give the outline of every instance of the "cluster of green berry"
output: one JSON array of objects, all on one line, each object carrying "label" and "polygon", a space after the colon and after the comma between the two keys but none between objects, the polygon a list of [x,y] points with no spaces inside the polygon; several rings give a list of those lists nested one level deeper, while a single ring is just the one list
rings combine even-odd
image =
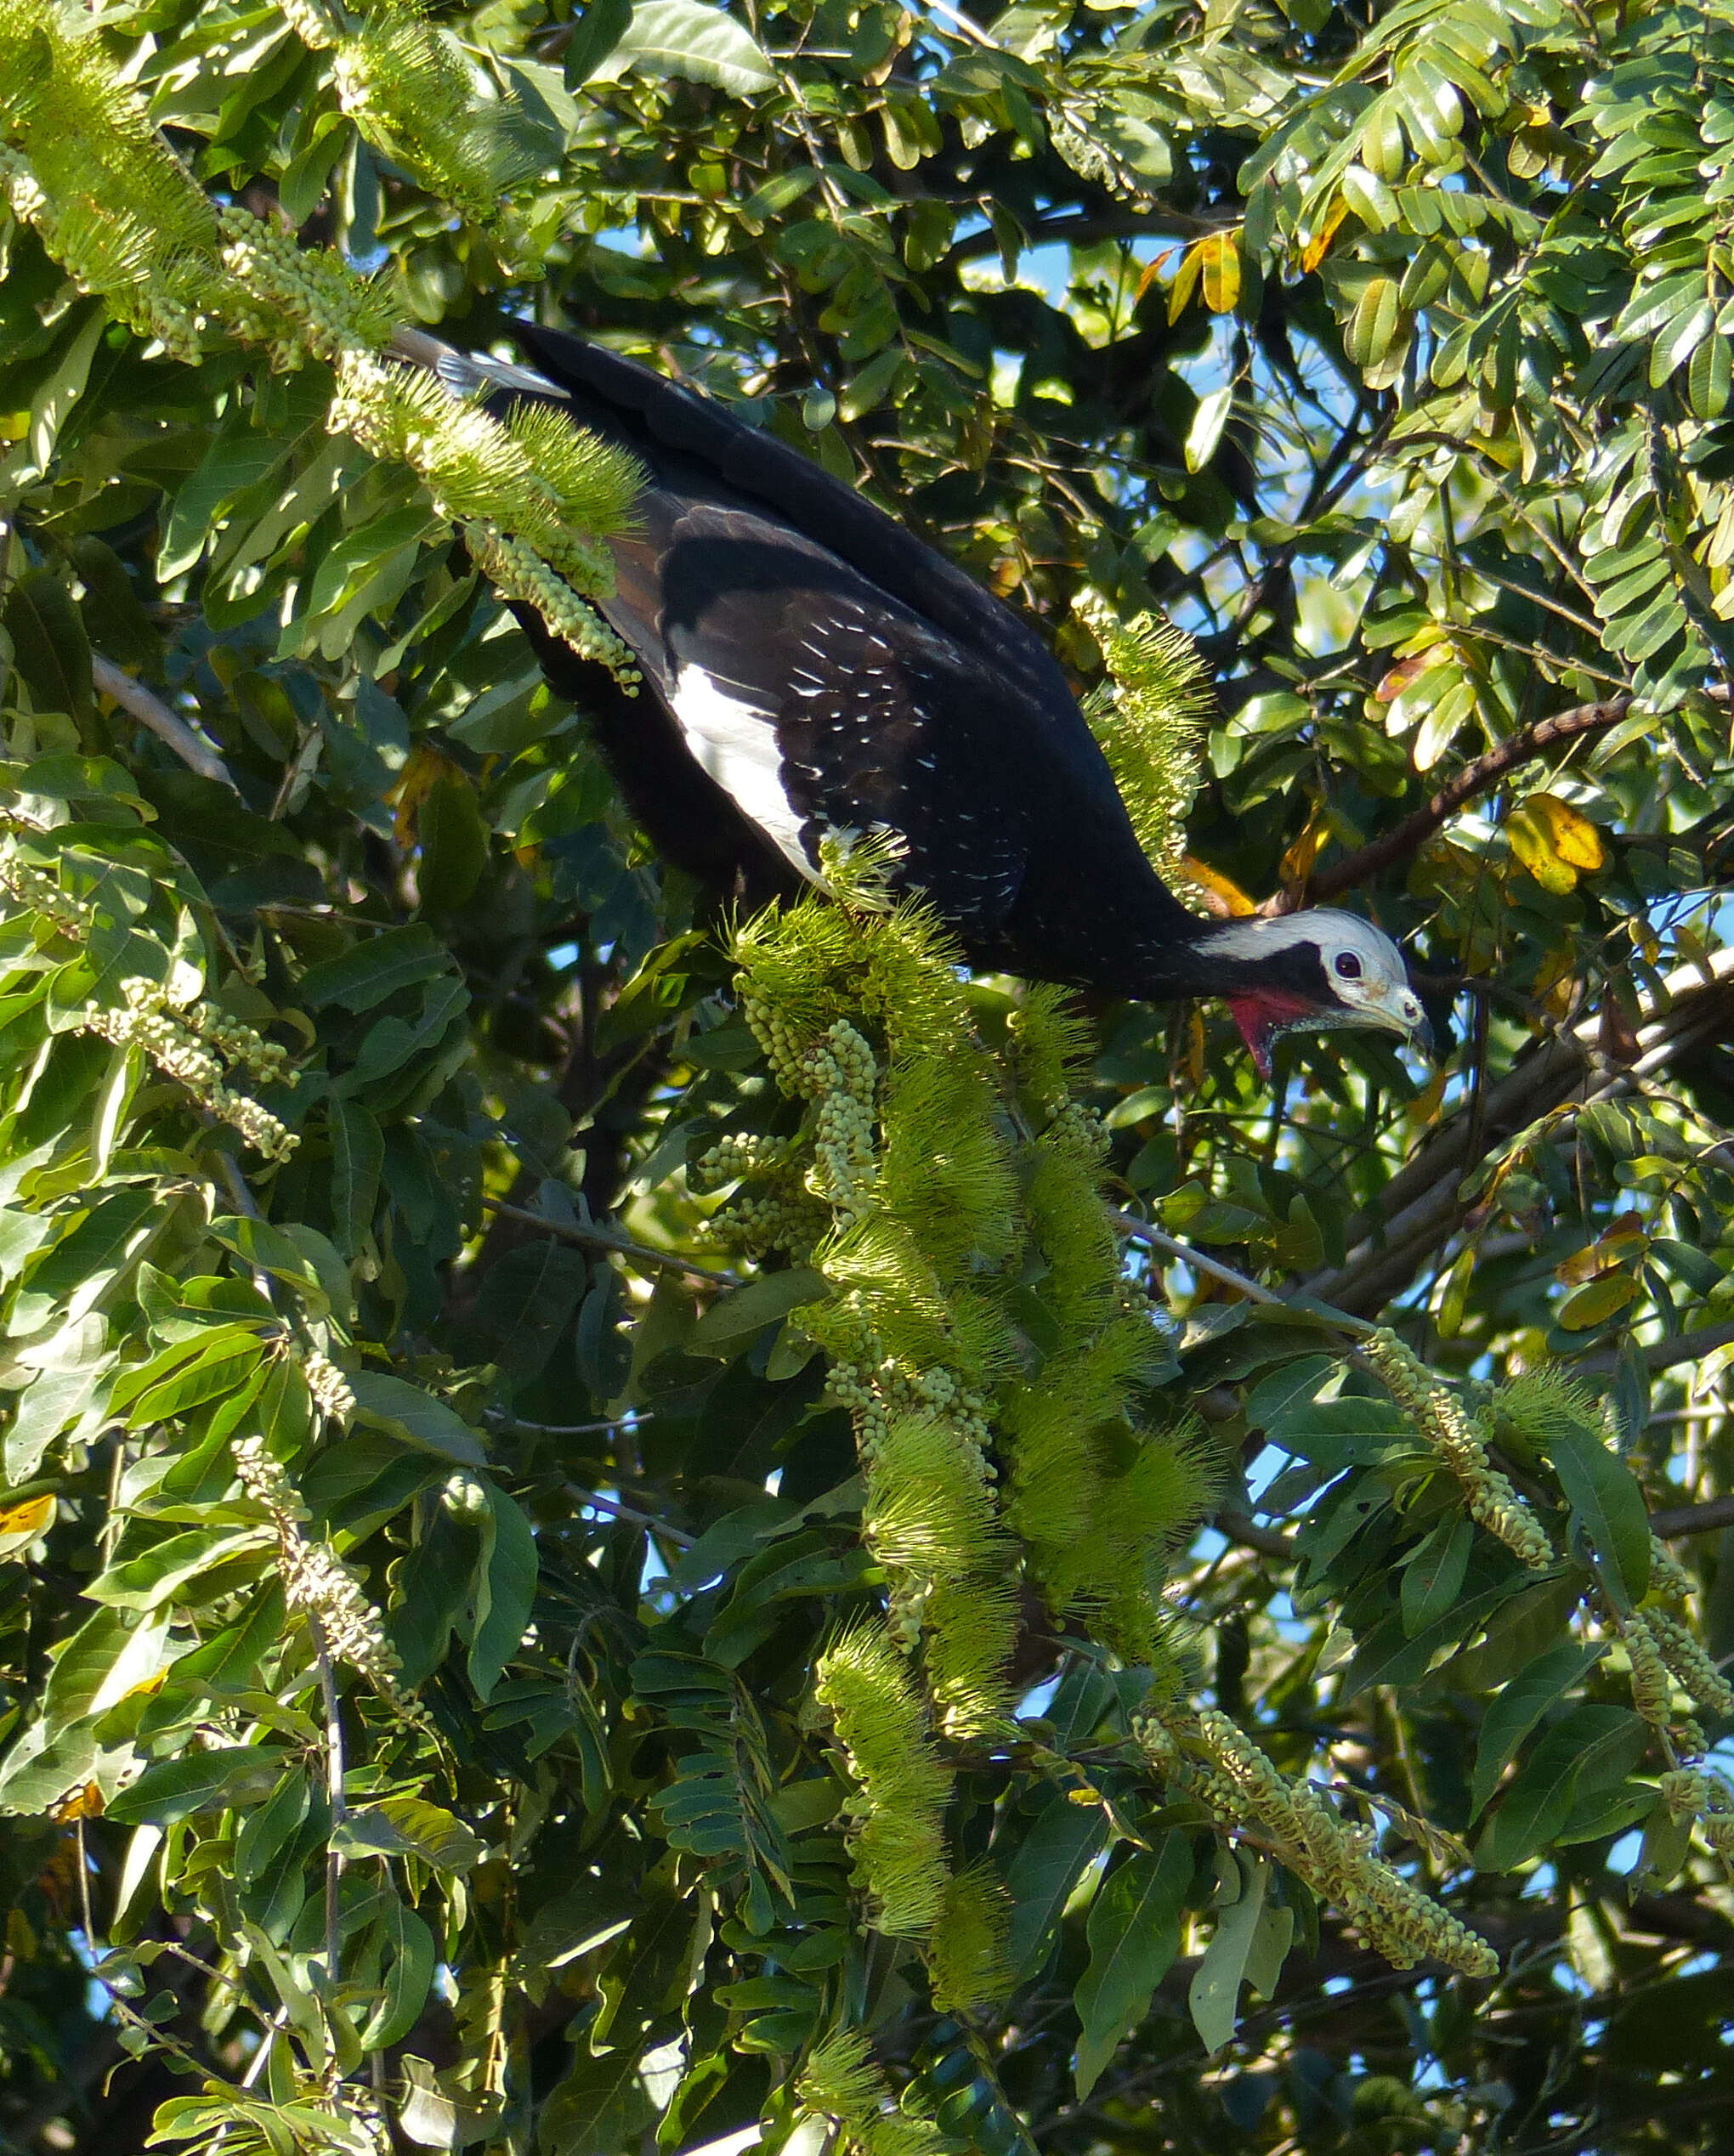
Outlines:
[{"label": "cluster of green berry", "polygon": [[1556,1553],[1537,1518],[1504,1473],[1493,1466],[1486,1443],[1462,1406],[1393,1332],[1382,1327],[1361,1341],[1359,1353],[1382,1378],[1397,1403],[1461,1484],[1469,1515],[1528,1565],[1544,1570],[1556,1561]]},{"label": "cluster of green berry", "polygon": [[1487,1943],[1373,1852],[1365,1832],[1346,1825],[1317,1791],[1289,1781],[1238,1724],[1216,1709],[1136,1719],[1133,1732],[1164,1779],[1197,1799],[1225,1827],[1253,1825],[1266,1836],[1285,1864],[1358,1925],[1370,1944],[1400,1969],[1434,1957],[1473,1977],[1496,1975],[1499,1957]]}]

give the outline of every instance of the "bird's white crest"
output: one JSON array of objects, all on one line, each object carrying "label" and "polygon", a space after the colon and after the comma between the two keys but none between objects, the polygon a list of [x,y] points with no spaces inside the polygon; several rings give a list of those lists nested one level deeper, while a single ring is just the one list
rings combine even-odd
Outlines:
[{"label": "bird's white crest", "polygon": [[1247,917],[1229,921],[1210,931],[1207,948],[1212,953],[1244,960],[1265,960],[1285,950],[1306,948],[1318,952],[1334,1005],[1306,1021],[1309,1025],[1368,1023],[1406,1033],[1414,1033],[1425,1025],[1425,1010],[1409,982],[1406,961],[1393,939],[1369,923],[1346,912],[1323,908],[1273,917]]},{"label": "bird's white crest", "polygon": [[803,819],[791,806],[783,784],[781,755],[773,715],[729,693],[708,673],[689,663],[682,665],[668,702],[690,753],[754,825],[762,831],[803,879],[817,883],[820,879],[802,842]]}]

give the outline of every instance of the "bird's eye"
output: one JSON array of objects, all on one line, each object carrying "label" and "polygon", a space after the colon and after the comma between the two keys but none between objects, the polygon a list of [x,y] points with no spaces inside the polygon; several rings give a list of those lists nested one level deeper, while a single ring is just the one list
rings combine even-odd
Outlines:
[{"label": "bird's eye", "polygon": [[1346,951],[1339,954],[1334,959],[1334,968],[1338,975],[1349,979],[1357,979],[1363,975],[1362,959],[1353,953]]}]

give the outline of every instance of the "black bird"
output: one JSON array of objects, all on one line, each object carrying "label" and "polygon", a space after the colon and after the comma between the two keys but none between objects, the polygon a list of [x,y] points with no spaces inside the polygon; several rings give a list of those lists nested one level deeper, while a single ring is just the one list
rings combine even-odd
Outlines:
[{"label": "black bird", "polygon": [[1143,999],[1219,995],[1228,1004],[1262,1073],[1277,1036],[1294,1029],[1363,1025],[1422,1036],[1425,1019],[1395,943],[1354,915],[1322,909],[1277,918],[1203,922],[1172,897],[1142,850],[1107,763],[1055,659],[1034,631],[964,573],[806,457],[650,369],[565,333],[514,324],[537,371],[455,353],[414,334],[399,339],[402,355],[436,363],[448,387],[558,403],[576,423],[633,452],[651,475],[630,534],[612,540],[618,588],[598,610],[638,658],[649,693],[631,696],[524,608],[517,610],[552,685],[595,714],[599,738],[632,810],[666,858],[752,901],[820,882],[819,841],[828,833],[892,831],[903,840],[902,882],[924,891],[975,964]]}]

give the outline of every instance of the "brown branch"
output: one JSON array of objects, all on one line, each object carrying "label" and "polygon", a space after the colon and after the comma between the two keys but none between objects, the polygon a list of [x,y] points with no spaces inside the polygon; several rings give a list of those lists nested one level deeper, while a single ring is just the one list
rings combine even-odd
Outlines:
[{"label": "brown branch", "polygon": [[1261,1526],[1244,1514],[1224,1511],[1217,1513],[1209,1523],[1228,1542],[1278,1559],[1293,1559],[1296,1553],[1294,1536],[1281,1531]]},{"label": "brown branch", "polygon": [[1266,901],[1258,909],[1262,915],[1281,915],[1298,909],[1302,903],[1322,904],[1409,857],[1465,802],[1498,784],[1509,772],[1563,742],[1612,728],[1628,715],[1634,699],[1628,693],[1603,701],[1583,705],[1539,721],[1468,765],[1423,806],[1385,835],[1365,846],[1305,885],[1285,888]]},{"label": "brown branch", "polygon": [[714,1287],[732,1287],[740,1284],[734,1276],[695,1264],[672,1253],[660,1251],[598,1225],[561,1222],[527,1208],[484,1197],[479,1202],[485,1210],[535,1228],[541,1232],[579,1245],[623,1256],[629,1263],[650,1270],[667,1270]]},{"label": "brown branch", "polygon": [[1682,1539],[1734,1525],[1734,1497],[1725,1497],[1695,1504],[1652,1513],[1650,1521],[1652,1533],[1666,1539]]}]

